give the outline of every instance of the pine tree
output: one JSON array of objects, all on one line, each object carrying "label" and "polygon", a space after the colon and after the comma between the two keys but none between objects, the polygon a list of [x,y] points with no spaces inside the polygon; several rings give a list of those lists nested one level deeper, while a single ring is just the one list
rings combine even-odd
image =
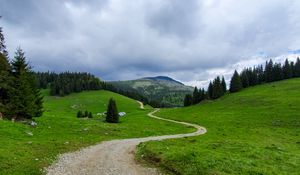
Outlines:
[{"label": "pine tree", "polygon": [[288,79],[292,77],[293,76],[293,72],[291,71],[293,71],[291,66],[288,60],[289,59],[286,59],[284,64],[282,68],[283,73],[283,77],[284,79]]},{"label": "pine tree", "polygon": [[193,100],[193,104],[195,104],[199,103],[199,92],[197,87],[194,88],[193,97],[192,96]]},{"label": "pine tree", "polygon": [[278,81],[283,79],[284,78],[283,71],[281,64],[275,63],[273,67],[272,76],[273,76],[272,81]]},{"label": "pine tree", "polygon": [[221,82],[223,90],[223,93],[226,93],[227,89],[226,81],[225,80],[224,76],[222,76],[222,82]]},{"label": "pine tree", "polygon": [[11,112],[12,110],[12,116],[16,117],[17,119],[28,118],[26,119],[31,119],[32,117],[36,117],[36,115],[40,116],[41,115],[42,105],[42,98],[37,90],[35,89],[36,83],[34,78],[32,78],[32,72],[30,67],[26,61],[25,54],[20,48],[16,50],[16,54],[12,63],[13,85],[13,90],[11,94],[10,93],[11,98],[12,106]]},{"label": "pine tree", "polygon": [[242,89],[242,85],[240,77],[237,71],[235,69],[235,71],[232,78],[231,77],[230,88],[230,92],[237,92],[241,90]]},{"label": "pine tree", "polygon": [[242,84],[243,88],[247,88],[249,85],[249,81],[248,76],[246,70],[243,70],[240,77],[241,79]]},{"label": "pine tree", "polygon": [[208,88],[208,98],[212,99],[213,93],[213,86],[212,82],[210,82]]},{"label": "pine tree", "polygon": [[222,96],[223,94],[224,96],[224,93],[220,78],[219,76],[213,81],[212,88],[213,86],[212,95],[212,99],[216,99]]},{"label": "pine tree", "polygon": [[89,113],[87,110],[84,112],[84,117],[88,117]]},{"label": "pine tree", "polygon": [[91,112],[89,112],[88,117],[89,118],[93,118],[93,116]]},{"label": "pine tree", "polygon": [[300,61],[299,57],[298,57],[295,64],[295,69],[294,67],[295,71],[295,77],[300,77]]},{"label": "pine tree", "polygon": [[266,82],[270,82],[274,81],[273,68],[273,61],[271,60],[268,62],[266,62],[265,69],[265,80]]},{"label": "pine tree", "polygon": [[190,106],[193,104],[193,99],[191,95],[189,94],[187,94],[184,99],[184,105],[185,107]]},{"label": "pine tree", "polygon": [[9,113],[10,109],[8,108],[11,106],[10,103],[10,96],[12,89],[11,84],[12,86],[12,79],[10,74],[11,68],[9,63],[6,57],[1,53],[0,54],[0,113],[2,113],[6,118]]},{"label": "pine tree", "polygon": [[119,121],[119,116],[115,100],[111,98],[109,101],[108,107],[107,110],[106,121],[110,123],[118,123]]},{"label": "pine tree", "polygon": [[82,118],[83,116],[82,111],[78,111],[77,114],[77,118]]}]

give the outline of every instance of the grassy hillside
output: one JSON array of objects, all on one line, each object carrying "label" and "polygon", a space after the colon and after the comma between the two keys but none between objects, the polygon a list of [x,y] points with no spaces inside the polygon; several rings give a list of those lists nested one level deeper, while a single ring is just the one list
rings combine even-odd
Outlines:
[{"label": "grassy hillside", "polygon": [[193,92],[193,88],[189,86],[185,86],[185,85],[179,82],[168,77],[147,77],[149,78],[144,78],[135,80],[125,81],[120,81],[112,82],[114,85],[122,89],[127,90],[133,90],[138,92],[146,97],[151,101],[156,101],[161,103],[168,107],[181,106],[183,106],[183,101],[184,97],[186,94],[190,94]]},{"label": "grassy hillside", "polygon": [[[42,92],[46,95],[44,104],[45,112],[41,118],[36,119],[38,124],[36,128],[27,125],[4,120],[0,121],[0,174],[42,174],[42,168],[47,166],[56,159],[57,155],[64,152],[73,151],[85,146],[94,144],[101,141],[119,138],[126,138],[141,137],[174,133],[189,132],[193,130],[182,126],[149,118],[145,115],[152,110],[149,106],[144,110],[139,109],[139,104],[135,101],[126,97],[107,91],[93,91],[74,94],[64,97],[58,97],[48,96],[48,91]],[[79,109],[91,111],[95,117],[97,113],[106,111],[106,105],[110,97],[116,99],[119,111],[124,111],[128,114],[123,118],[121,118],[121,123],[117,124],[110,124],[103,122],[103,118],[99,117],[91,119],[80,119],[76,118],[76,114]]]},{"label": "grassy hillside", "polygon": [[137,156],[139,159],[143,158],[150,162],[153,162],[165,169],[169,170],[175,174],[284,174],[299,174],[300,170],[300,83],[300,79],[292,79],[279,82],[262,85],[246,89],[238,93],[226,95],[218,100],[206,102],[192,107],[172,109],[163,109],[158,115],[163,117],[196,123],[206,127],[208,131],[205,135],[191,138],[167,140],[168,141],[152,142],[139,145],[139,152]]}]

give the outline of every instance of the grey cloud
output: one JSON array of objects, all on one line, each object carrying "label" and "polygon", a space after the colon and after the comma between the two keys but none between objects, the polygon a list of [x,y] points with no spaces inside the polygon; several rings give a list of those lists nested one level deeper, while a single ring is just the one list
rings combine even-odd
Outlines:
[{"label": "grey cloud", "polygon": [[47,0],[43,1],[35,0],[22,1],[16,0],[1,0],[0,13],[3,17],[0,21],[0,25],[3,26],[9,50],[12,56],[16,47],[21,46],[26,52],[28,58],[36,70],[45,70],[62,71],[66,70],[89,71],[107,80],[131,79],[143,76],[162,75],[168,75],[185,82],[199,81],[204,82],[216,75],[229,72],[236,63],[242,62],[262,52],[271,57],[284,54],[289,51],[298,50],[300,43],[300,14],[298,10],[300,6],[300,1],[294,0],[255,0],[251,1],[243,0],[228,1],[210,0],[193,0],[189,1],[175,0],[137,0],[133,1],[115,0],[94,0],[90,1],[78,0]]}]

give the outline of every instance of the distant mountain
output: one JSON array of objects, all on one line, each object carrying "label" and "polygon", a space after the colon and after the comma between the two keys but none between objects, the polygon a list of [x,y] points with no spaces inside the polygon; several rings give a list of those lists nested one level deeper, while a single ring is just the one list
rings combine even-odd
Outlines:
[{"label": "distant mountain", "polygon": [[137,91],[148,98],[151,102],[159,103],[166,107],[171,107],[182,106],[183,100],[185,95],[187,94],[191,94],[193,90],[193,87],[187,86],[180,82],[169,77],[163,76],[159,76],[155,77],[145,77],[140,79],[124,81],[118,81],[110,82],[118,88],[123,90],[130,91]]},{"label": "distant mountain", "polygon": [[181,85],[185,85],[184,84],[169,77],[165,76],[159,76],[155,77],[148,77],[142,78],[142,79],[160,81],[167,81],[176,83]]}]

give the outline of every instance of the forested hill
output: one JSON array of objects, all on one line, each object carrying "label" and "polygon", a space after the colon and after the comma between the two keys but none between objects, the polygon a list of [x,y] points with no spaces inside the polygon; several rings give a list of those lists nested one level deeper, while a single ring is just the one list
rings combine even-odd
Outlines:
[{"label": "forested hill", "polygon": [[34,74],[37,80],[37,87],[40,89],[50,89],[50,95],[55,96],[65,96],[74,93],[91,90],[108,90],[128,97],[137,100],[144,102],[142,103],[147,103],[148,99],[142,95],[134,91],[128,91],[123,89],[117,88],[113,85],[109,83],[100,80],[100,79],[89,73],[83,72],[66,72],[62,73],[46,72],[38,72]]},{"label": "forested hill", "polygon": [[122,89],[126,89],[128,91],[136,91],[141,94],[147,97],[149,101],[150,104],[155,107],[173,107],[182,106],[182,102],[186,94],[191,94],[193,90],[193,88],[189,86],[184,85],[184,84],[169,77],[163,76],[160,76],[156,77],[147,77],[139,79],[133,80],[123,81],[119,81],[109,82],[111,83],[118,88]]}]

